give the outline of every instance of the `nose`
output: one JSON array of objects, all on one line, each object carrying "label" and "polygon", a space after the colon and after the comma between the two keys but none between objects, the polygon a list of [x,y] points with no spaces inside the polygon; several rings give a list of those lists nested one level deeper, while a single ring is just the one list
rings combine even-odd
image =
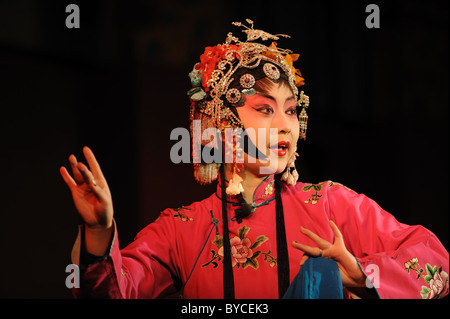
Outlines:
[{"label": "nose", "polygon": [[273,118],[272,123],[272,127],[277,129],[278,133],[284,133],[286,134],[291,132],[291,128],[289,127],[288,116],[283,112],[277,112]]}]

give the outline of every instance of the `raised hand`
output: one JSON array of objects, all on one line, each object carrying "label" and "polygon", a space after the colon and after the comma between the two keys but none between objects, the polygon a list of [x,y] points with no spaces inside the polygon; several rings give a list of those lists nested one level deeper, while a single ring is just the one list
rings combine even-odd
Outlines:
[{"label": "raised hand", "polygon": [[329,223],[335,235],[335,239],[333,244],[323,239],[308,229],[301,227],[300,231],[314,241],[314,243],[319,247],[312,247],[294,241],[291,243],[293,247],[302,251],[306,254],[302,258],[301,265],[310,257],[322,257],[336,261],[339,268],[343,285],[347,287],[361,287],[365,286],[365,277],[358,264],[355,257],[346,249],[342,234],[332,220]]},{"label": "raised hand", "polygon": [[86,226],[85,232],[86,240],[86,246],[89,252],[96,255],[103,255],[109,242],[112,230],[113,222],[113,207],[111,194],[105,178],[97,161],[93,153],[88,147],[84,147],[83,152],[87,161],[89,168],[84,164],[78,161],[73,154],[69,156],[69,161],[73,174],[73,178],[63,165],[60,169],[61,176],[71,191],[75,207],[82,218]]}]

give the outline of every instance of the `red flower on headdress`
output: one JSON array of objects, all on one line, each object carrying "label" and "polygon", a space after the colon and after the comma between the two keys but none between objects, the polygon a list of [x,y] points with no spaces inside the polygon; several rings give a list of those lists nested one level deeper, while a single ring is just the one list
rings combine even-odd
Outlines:
[{"label": "red flower on headdress", "polygon": [[202,78],[202,85],[205,91],[209,91],[208,82],[211,79],[213,71],[217,68],[217,66],[220,61],[225,59],[225,53],[231,50],[239,51],[241,48],[241,46],[233,45],[218,45],[211,47],[206,47],[204,53],[200,57],[200,63],[196,67],[196,69],[201,70],[203,75]]}]

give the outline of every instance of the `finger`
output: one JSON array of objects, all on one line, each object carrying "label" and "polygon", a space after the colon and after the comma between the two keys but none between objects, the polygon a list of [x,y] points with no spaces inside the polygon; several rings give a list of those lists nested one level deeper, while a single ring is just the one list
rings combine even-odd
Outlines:
[{"label": "finger", "polygon": [[342,240],[342,235],[340,231],[336,225],[332,220],[329,221],[330,227],[331,227],[333,231],[335,236],[335,240],[337,239]]},{"label": "finger", "polygon": [[73,178],[72,178],[67,170],[63,165],[60,169],[60,173],[63,179],[69,188],[72,189],[72,187],[77,186],[77,184]]},{"label": "finger", "polygon": [[317,244],[321,249],[325,249],[331,246],[332,244],[329,242],[323,239],[310,230],[303,227],[300,227],[301,232],[307,236]]},{"label": "finger", "polygon": [[77,165],[77,167],[81,173],[83,177],[84,182],[89,185],[93,190],[97,185],[93,175],[92,174],[87,167],[83,163],[79,162]]},{"label": "finger", "polygon": [[303,266],[303,264],[307,261],[305,260],[309,259],[309,256],[305,254],[306,255],[303,255],[301,259],[299,265],[301,266],[299,267]]},{"label": "finger", "polygon": [[89,165],[89,167],[94,177],[98,180],[104,180],[104,177],[99,164],[95,157],[94,153],[92,151],[89,147],[85,146],[83,149],[83,152],[87,161]]},{"label": "finger", "polygon": [[294,240],[291,244],[293,247],[298,249],[302,251],[307,255],[313,257],[318,257],[322,256],[322,249],[321,249],[318,247],[313,247],[302,244],[295,241]]},{"label": "finger", "polygon": [[74,178],[74,179],[78,185],[80,185],[84,183],[84,179],[77,166],[77,160],[76,158],[73,154],[69,156],[69,162],[71,166],[72,171]]}]

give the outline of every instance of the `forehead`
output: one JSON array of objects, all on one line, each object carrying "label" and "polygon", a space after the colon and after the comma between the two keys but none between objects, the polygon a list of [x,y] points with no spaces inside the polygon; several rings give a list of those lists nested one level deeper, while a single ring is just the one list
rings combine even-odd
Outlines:
[{"label": "forehead", "polygon": [[266,99],[268,99],[273,100],[279,102],[284,102],[287,100],[294,100],[295,102],[295,97],[291,89],[288,85],[284,85],[280,83],[273,83],[272,85],[268,87],[263,90],[257,90],[257,94],[253,96],[255,100]]}]

